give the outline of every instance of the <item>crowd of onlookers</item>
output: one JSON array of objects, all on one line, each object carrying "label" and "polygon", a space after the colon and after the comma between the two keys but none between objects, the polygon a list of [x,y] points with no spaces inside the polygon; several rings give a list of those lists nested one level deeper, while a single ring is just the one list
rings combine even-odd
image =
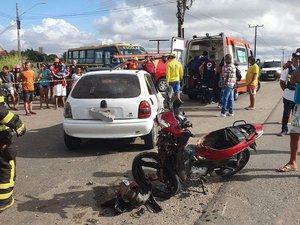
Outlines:
[{"label": "crowd of onlookers", "polygon": [[27,62],[24,63],[23,68],[18,64],[14,66],[11,72],[8,66],[3,66],[0,76],[2,87],[6,89],[11,97],[12,100],[13,110],[19,110],[16,106],[16,96],[15,92],[21,93],[24,103],[24,108],[27,116],[34,115],[37,113],[32,110],[32,102],[36,94],[39,93],[40,97],[40,109],[43,109],[43,104],[45,101],[46,108],[50,109],[50,101],[54,100],[55,109],[57,109],[61,106],[64,108],[65,98],[82,74],[81,68],[77,66],[77,63],[74,59],[71,66],[67,66],[56,57],[52,65],[45,63],[40,64],[38,69],[35,73],[31,67],[31,63]]}]

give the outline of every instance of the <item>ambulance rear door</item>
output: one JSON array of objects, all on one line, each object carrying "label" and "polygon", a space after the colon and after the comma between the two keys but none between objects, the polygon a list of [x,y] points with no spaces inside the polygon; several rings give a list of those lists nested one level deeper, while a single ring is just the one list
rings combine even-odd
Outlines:
[{"label": "ambulance rear door", "polygon": [[174,37],[172,37],[171,46],[171,52],[174,52],[176,54],[177,58],[177,59],[182,65],[184,67],[186,63],[186,51],[185,42],[184,38]]}]

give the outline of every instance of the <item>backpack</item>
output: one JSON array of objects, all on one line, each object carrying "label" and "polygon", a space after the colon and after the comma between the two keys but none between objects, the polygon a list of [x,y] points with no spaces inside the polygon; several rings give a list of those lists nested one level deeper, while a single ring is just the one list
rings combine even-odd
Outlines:
[{"label": "backpack", "polygon": [[241,71],[237,68],[236,69],[236,80],[239,81],[242,79]]}]

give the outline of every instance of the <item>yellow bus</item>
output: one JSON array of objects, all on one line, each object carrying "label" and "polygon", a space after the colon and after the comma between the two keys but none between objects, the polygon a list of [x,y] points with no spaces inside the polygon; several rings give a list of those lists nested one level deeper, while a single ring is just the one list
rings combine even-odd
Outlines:
[{"label": "yellow bus", "polygon": [[[134,55],[147,54],[146,50],[142,47],[138,45],[122,43],[112,43],[114,44],[109,44],[93,46],[87,46],[75,48],[68,49],[67,56],[67,62],[69,65],[72,64],[72,60],[76,60],[78,66],[85,67],[99,67],[114,66],[119,64],[127,60],[129,58],[124,58],[120,57],[120,55],[126,55],[126,57],[130,55]],[[118,56],[115,58],[112,56]]]}]

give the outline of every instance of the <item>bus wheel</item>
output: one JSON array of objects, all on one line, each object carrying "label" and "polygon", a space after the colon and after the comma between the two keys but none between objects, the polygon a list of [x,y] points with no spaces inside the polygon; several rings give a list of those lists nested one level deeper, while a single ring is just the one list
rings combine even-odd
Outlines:
[{"label": "bus wheel", "polygon": [[238,94],[237,90],[235,90],[234,95],[234,100],[237,100],[239,97],[239,92]]}]

